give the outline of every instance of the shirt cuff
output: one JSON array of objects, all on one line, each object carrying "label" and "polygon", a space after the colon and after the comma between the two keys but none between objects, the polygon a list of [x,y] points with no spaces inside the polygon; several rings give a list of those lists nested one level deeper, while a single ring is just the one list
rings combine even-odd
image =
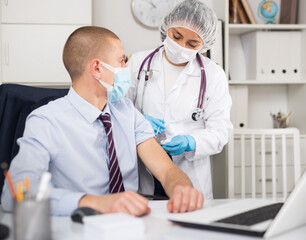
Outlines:
[{"label": "shirt cuff", "polygon": [[78,204],[80,200],[86,193],[76,192],[66,192],[68,193],[63,194],[60,199],[51,199],[51,211],[52,215],[63,216],[67,216],[71,214],[74,210],[78,208]]}]

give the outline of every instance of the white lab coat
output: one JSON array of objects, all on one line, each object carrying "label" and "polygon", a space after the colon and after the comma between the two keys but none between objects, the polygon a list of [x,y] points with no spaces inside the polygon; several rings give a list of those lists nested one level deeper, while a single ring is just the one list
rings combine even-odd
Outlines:
[{"label": "white lab coat", "polygon": [[[140,80],[138,84],[137,76],[140,66],[146,56],[154,50],[137,53],[132,56],[128,63],[132,74],[132,80],[130,88],[127,95],[134,103],[136,108],[144,113],[165,121],[165,132],[168,140],[177,135],[189,135],[193,136],[196,142],[196,151],[186,152],[177,156],[173,156],[173,162],[187,174],[191,180],[195,188],[204,194],[205,199],[213,199],[212,190],[210,156],[221,152],[225,144],[227,143],[233,127],[230,121],[230,111],[232,103],[228,88],[228,82],[222,68],[206,57],[201,56],[205,68],[207,83],[204,104],[204,112],[201,118],[197,121],[192,120],[192,113],[194,113],[197,107],[199,93],[201,81],[201,75],[199,63],[196,59],[189,62],[174,83],[167,97],[165,97],[164,82],[163,59],[163,53],[164,49],[162,47],[155,55],[151,64],[152,74],[147,83],[143,93],[145,75],[143,71]],[[148,193],[153,193],[153,187],[144,186],[141,191]],[[143,69],[147,69],[147,61]]]}]

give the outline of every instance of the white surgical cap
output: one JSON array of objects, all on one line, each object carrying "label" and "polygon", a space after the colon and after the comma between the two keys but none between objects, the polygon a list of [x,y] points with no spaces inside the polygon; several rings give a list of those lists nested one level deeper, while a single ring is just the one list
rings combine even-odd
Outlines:
[{"label": "white surgical cap", "polygon": [[211,48],[214,43],[216,38],[217,26],[217,22],[218,20],[216,15],[212,9],[202,2],[198,0],[184,0],[177,5],[168,15],[166,15],[160,28],[162,42],[166,37],[169,29],[175,27],[183,27],[192,31],[199,35],[202,40],[204,44],[201,51],[205,52]]}]

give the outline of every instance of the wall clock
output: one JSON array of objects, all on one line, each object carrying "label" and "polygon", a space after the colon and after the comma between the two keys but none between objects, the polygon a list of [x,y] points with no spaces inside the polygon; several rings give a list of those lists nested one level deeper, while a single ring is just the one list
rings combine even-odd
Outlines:
[{"label": "wall clock", "polygon": [[161,24],[163,17],[173,9],[175,0],[132,0],[132,10],[133,14],[138,21],[142,24],[148,27],[155,28],[159,27]]}]

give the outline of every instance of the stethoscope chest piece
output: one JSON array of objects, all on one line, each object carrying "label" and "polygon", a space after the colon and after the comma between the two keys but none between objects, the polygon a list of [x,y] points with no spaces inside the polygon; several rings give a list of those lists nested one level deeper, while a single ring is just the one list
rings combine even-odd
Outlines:
[{"label": "stethoscope chest piece", "polygon": [[145,69],[145,79],[146,81],[151,78],[152,78],[153,74],[153,71],[152,70],[146,71]]},{"label": "stethoscope chest piece", "polygon": [[197,108],[195,112],[193,113],[192,114],[192,118],[194,121],[198,121],[201,117],[202,115],[203,109]]}]

